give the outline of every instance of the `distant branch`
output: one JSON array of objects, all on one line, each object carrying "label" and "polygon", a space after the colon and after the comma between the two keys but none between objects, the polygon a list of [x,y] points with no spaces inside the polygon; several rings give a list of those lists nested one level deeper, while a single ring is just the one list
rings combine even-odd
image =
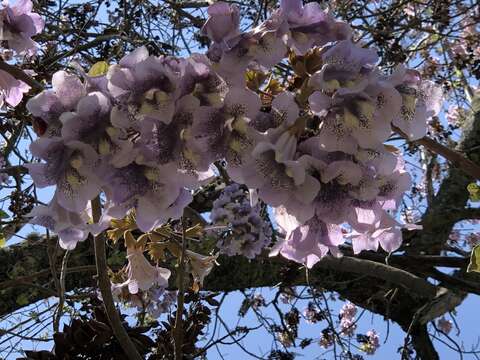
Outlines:
[{"label": "distant branch", "polygon": [[443,145],[426,136],[420,139],[412,141],[408,140],[408,135],[396,126],[392,125],[392,129],[401,136],[409,142],[416,145],[421,145],[423,146],[435,154],[439,154],[449,161],[455,166],[459,168],[469,175],[477,179],[480,179],[480,166],[475,163],[462,155],[462,154]]}]

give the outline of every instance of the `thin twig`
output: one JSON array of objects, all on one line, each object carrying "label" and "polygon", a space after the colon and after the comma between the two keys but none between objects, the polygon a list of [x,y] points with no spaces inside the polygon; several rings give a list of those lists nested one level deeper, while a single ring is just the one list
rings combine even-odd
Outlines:
[{"label": "thin twig", "polygon": [[63,313],[63,309],[65,298],[65,281],[67,269],[68,258],[70,254],[70,251],[66,251],[63,258],[60,276],[60,287],[58,291],[59,293],[59,301],[58,306],[55,313],[53,325],[54,332],[59,332],[59,327],[60,321]]}]

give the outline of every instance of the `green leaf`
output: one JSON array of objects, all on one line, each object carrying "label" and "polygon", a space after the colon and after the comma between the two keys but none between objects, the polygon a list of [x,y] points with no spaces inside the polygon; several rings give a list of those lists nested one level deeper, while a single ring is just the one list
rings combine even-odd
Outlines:
[{"label": "green leaf", "polygon": [[5,237],[3,233],[0,233],[0,248],[1,248],[5,247],[6,243],[6,241]]},{"label": "green leaf", "polygon": [[5,219],[9,218],[9,215],[4,211],[0,209],[0,217],[1,219]]},{"label": "green leaf", "polygon": [[108,70],[109,66],[110,65],[106,62],[104,61],[100,61],[96,63],[90,68],[90,69],[88,73],[89,76],[101,76],[106,74]]},{"label": "green leaf", "polygon": [[468,193],[469,191],[470,199],[471,201],[476,202],[480,201],[480,187],[475,183],[469,183],[467,187]]},{"label": "green leaf", "polygon": [[471,255],[470,262],[467,268],[467,272],[480,272],[480,245],[476,245],[472,250]]}]

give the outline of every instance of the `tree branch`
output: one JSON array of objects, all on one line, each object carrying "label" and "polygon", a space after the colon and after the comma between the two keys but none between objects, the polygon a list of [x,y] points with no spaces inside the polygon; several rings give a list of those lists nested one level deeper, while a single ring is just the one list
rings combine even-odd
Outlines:
[{"label": "tree branch", "polygon": [[[105,245],[106,240],[102,232],[94,238],[95,250],[95,256],[99,288],[103,299],[105,310],[114,334],[125,353],[128,359],[135,360],[141,360],[141,357],[132,341],[126,332],[114,303],[111,291],[111,284],[108,276]],[[92,206],[92,216],[95,223],[99,221],[101,214],[101,206],[100,199],[98,196],[91,202]]]},{"label": "tree branch", "polygon": [[417,140],[411,141],[408,140],[408,136],[401,130],[397,126],[392,125],[392,129],[401,136],[411,143],[414,144],[423,146],[435,154],[439,154],[449,161],[455,166],[462,170],[467,174],[475,178],[480,180],[480,166],[458,152],[447,147],[437,142],[430,138],[426,137]]},{"label": "tree branch", "polygon": [[0,70],[2,70],[8,73],[18,80],[22,81],[31,87],[35,92],[39,92],[43,90],[44,89],[43,85],[24,72],[24,71],[1,60],[0,61]]}]

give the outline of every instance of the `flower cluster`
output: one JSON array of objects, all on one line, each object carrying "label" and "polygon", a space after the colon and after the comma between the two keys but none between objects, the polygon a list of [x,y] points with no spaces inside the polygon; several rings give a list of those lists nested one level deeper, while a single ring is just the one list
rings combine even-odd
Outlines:
[{"label": "flower cluster", "polygon": [[380,346],[379,337],[376,331],[374,330],[369,330],[362,338],[360,349],[364,352],[369,355],[373,355]]},{"label": "flower cluster", "polygon": [[[31,145],[31,153],[44,161],[27,166],[38,187],[56,185],[55,197],[47,208],[51,216],[42,215],[47,226],[80,230],[71,238],[64,233],[62,241],[72,246],[93,228],[87,222],[66,224],[70,215],[87,213],[87,203],[102,192],[105,199],[104,219],[121,217],[134,208],[139,229],[146,232],[168,220],[178,218],[192,199],[191,193],[213,175],[210,164],[225,160],[227,173],[232,180],[255,192],[262,201],[274,210],[276,222],[286,235],[273,251],[310,267],[329,252],[337,254],[339,245],[346,240],[342,229],[348,228],[354,251],[384,249],[391,252],[401,244],[401,225],[393,219],[403,193],[411,187],[401,155],[393,147],[384,144],[391,134],[392,125],[413,140],[425,135],[427,118],[435,114],[440,107],[441,91],[432,83],[421,78],[418,72],[399,67],[390,75],[383,74],[376,66],[376,52],[353,42],[349,25],[335,20],[314,2],[303,6],[301,0],[284,0],[265,22],[247,32],[240,31],[237,5],[218,2],[209,7],[209,17],[201,31],[213,41],[207,55],[194,54],[187,58],[152,56],[142,47],[127,55],[102,75],[90,76],[82,73],[81,77],[61,71],[53,75],[52,88],[31,99],[27,106],[35,118],[44,125],[41,137]],[[219,243],[224,253],[253,257],[268,241],[269,232],[259,220],[256,208],[248,207],[242,189],[236,185],[227,190],[216,203],[212,219],[227,224],[233,235],[240,235],[240,240],[228,236]],[[286,79],[290,86],[271,91],[260,83],[255,86],[248,80],[271,69],[287,58],[296,72],[295,79]],[[307,58],[315,65],[313,69],[297,64]],[[270,80],[276,76],[272,70]]]},{"label": "flower cluster", "polygon": [[342,307],[339,314],[340,320],[340,331],[342,335],[348,336],[352,336],[356,330],[357,326],[355,322],[355,318],[357,311],[357,309],[355,305],[347,301]]},{"label": "flower cluster", "polygon": [[229,256],[242,255],[251,259],[260,253],[271,241],[272,230],[270,224],[261,217],[259,204],[252,207],[247,192],[239,185],[234,183],[225,187],[218,199],[214,201],[211,213],[212,228],[208,232],[208,234],[218,240],[217,245],[221,253],[226,254]]}]

